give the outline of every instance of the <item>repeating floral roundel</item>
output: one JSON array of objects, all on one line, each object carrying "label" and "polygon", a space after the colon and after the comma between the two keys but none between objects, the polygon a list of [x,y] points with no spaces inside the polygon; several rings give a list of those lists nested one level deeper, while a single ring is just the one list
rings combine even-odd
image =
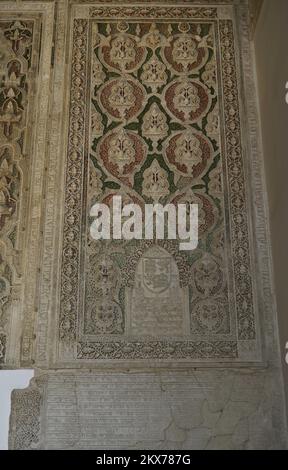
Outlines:
[{"label": "repeating floral roundel", "polygon": [[147,53],[146,49],[138,45],[135,39],[132,35],[126,34],[122,34],[114,35],[111,40],[109,44],[103,45],[101,49],[100,56],[108,67],[108,68],[123,72],[131,72],[138,69],[144,61],[146,57]]},{"label": "repeating floral roundel", "polygon": [[142,108],[145,96],[142,86],[135,80],[130,77],[128,78],[115,78],[104,84],[99,93],[100,99],[100,104],[104,110],[108,112],[112,119],[122,122],[127,121],[138,115]]},{"label": "repeating floral roundel", "polygon": [[143,139],[135,133],[122,128],[114,131],[106,135],[101,141],[97,151],[99,156],[102,161],[104,166],[110,174],[119,179],[129,186],[131,186],[133,182],[133,176],[136,170],[144,160],[146,156],[147,149]]},{"label": "repeating floral roundel", "polygon": [[178,35],[175,35],[170,42],[171,43],[164,48],[164,53],[163,55],[168,64],[173,67],[177,74],[188,74],[194,73],[198,70],[204,65],[207,60],[208,56],[208,49],[204,47],[199,47],[197,41],[192,35],[188,34],[182,34]]},{"label": "repeating floral roundel", "polygon": [[223,328],[224,321],[226,316],[225,311],[227,308],[227,303],[225,297],[218,297],[220,298],[206,299],[202,299],[191,306],[193,311],[191,329],[198,333],[216,333]]},{"label": "repeating floral roundel", "polygon": [[200,178],[207,170],[208,164],[212,159],[214,151],[211,144],[204,134],[198,132],[193,129],[190,129],[185,131],[174,134],[170,139],[166,147],[165,152],[166,157],[169,163],[173,165],[180,174],[187,177]]},{"label": "repeating floral roundel", "polygon": [[205,116],[211,107],[211,95],[204,85],[197,81],[188,79],[184,80],[178,79],[169,84],[164,93],[164,98],[169,112],[180,121],[186,123],[195,123]]}]

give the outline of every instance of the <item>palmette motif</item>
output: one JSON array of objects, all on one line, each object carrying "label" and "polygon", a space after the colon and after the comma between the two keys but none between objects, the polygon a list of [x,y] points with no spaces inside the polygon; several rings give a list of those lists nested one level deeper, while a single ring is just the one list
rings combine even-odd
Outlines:
[{"label": "palmette motif", "polygon": [[150,108],[144,116],[143,120],[142,131],[143,136],[151,140],[153,144],[153,150],[156,151],[158,142],[167,136],[168,130],[167,118],[165,114],[161,110],[158,104],[154,102]]},{"label": "palmette motif", "polygon": [[122,128],[116,135],[112,137],[109,144],[108,157],[110,161],[116,165],[119,169],[119,173],[123,174],[124,167],[134,161],[135,157],[135,153],[134,144],[127,133]]},{"label": "palmette motif", "polygon": [[132,39],[124,35],[120,35],[112,40],[111,43],[110,57],[112,62],[118,65],[123,72],[129,65],[135,61],[136,53],[135,48],[135,44]]},{"label": "palmette motif", "polygon": [[166,196],[169,195],[169,184],[167,176],[167,172],[161,168],[158,161],[155,159],[149,168],[144,171],[143,176],[143,185],[142,194],[156,203],[158,202]]},{"label": "palmette motif", "polygon": [[125,119],[126,113],[136,102],[136,97],[133,88],[127,80],[123,79],[118,82],[112,86],[110,95],[108,101],[112,108],[119,110],[120,115],[122,119]]},{"label": "palmette motif", "polygon": [[159,60],[154,54],[151,59],[143,66],[143,72],[141,76],[142,81],[144,85],[151,88],[153,93],[156,93],[161,86],[165,85],[167,81],[166,66],[161,62]]},{"label": "palmette motif", "polygon": [[95,110],[91,116],[91,133],[92,137],[98,137],[102,135],[103,134],[104,126],[102,121],[102,117],[100,113],[96,111]]}]

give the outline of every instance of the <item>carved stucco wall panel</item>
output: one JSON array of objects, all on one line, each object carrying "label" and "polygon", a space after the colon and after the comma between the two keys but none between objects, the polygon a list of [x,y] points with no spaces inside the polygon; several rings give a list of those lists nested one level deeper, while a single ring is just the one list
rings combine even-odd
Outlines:
[{"label": "carved stucco wall panel", "polygon": [[[25,357],[31,345],[31,340],[34,334],[34,321],[26,321],[29,315],[35,314],[38,264],[34,261],[39,259],[40,237],[40,217],[43,212],[42,202],[44,163],[46,151],[46,125],[48,112],[51,46],[52,32],[53,5],[36,3],[31,9],[31,4],[23,3],[20,7],[10,2],[2,2],[1,7],[0,33],[1,37],[0,78],[0,129],[1,221],[0,225],[1,235],[1,264],[0,363],[7,367],[16,367],[20,365],[21,348],[25,366]],[[26,338],[28,328],[30,339]],[[28,362],[31,364],[31,356]]]},{"label": "carved stucco wall panel", "polygon": [[[196,361],[261,361],[260,334],[258,320],[256,286],[253,280],[253,250],[248,227],[252,216],[246,195],[245,166],[245,140],[240,127],[241,110],[239,96],[241,83],[235,50],[236,33],[231,7],[187,7],[114,7],[82,5],[72,5],[69,23],[68,65],[65,71],[70,91],[65,93],[65,116],[63,128],[67,130],[67,142],[62,138],[61,155],[66,154],[64,163],[65,187],[64,199],[59,209],[61,256],[55,257],[54,272],[57,280],[52,287],[55,301],[51,314],[57,317],[49,325],[43,302],[46,296],[41,296],[37,330],[41,332],[38,338],[39,364],[49,363],[47,341],[52,345],[50,361],[59,366],[74,362],[99,365],[104,361],[126,362],[139,360],[179,362]],[[121,194],[125,200],[137,202],[141,205],[148,202],[197,202],[200,206],[200,246],[190,259],[177,249],[177,243],[161,243],[153,259],[146,254],[153,243],[96,243],[90,240],[88,214],[93,201],[109,202],[114,194]],[[173,337],[166,332],[157,336],[151,322],[146,321],[147,329],[140,336],[129,326],[134,305],[144,305],[149,319],[149,301],[142,302],[149,294],[142,280],[165,262],[170,273],[174,256],[180,284],[187,292],[183,299],[182,312],[189,307],[185,331]],[[169,274],[166,281],[167,287],[158,307],[151,302],[151,316],[158,310],[168,315],[167,302],[174,282]],[[166,261],[161,259],[159,250],[166,250]],[[63,67],[63,57],[55,67]],[[152,15],[158,22],[151,24]],[[146,267],[140,271],[139,263]]]},{"label": "carved stucco wall panel", "polygon": [[[247,6],[246,1],[164,2],[134,2],[132,7],[121,2],[67,0],[40,2],[21,2],[21,14],[30,18],[31,6],[41,14],[42,40],[39,66],[31,99],[38,112],[34,134],[33,167],[30,204],[24,215],[34,223],[25,242],[30,248],[24,263],[23,300],[17,304],[23,315],[15,331],[22,337],[21,366],[35,365],[40,369],[30,387],[13,395],[9,448],[127,448],[266,448],[284,448],[286,444],[282,379],[280,374],[275,304],[273,299],[262,168]],[[190,259],[174,243],[98,244],[90,240],[88,213],[92,203],[99,200],[109,203],[115,191],[126,201],[147,202],[196,201],[200,206],[200,246]],[[108,418],[113,404],[113,421],[118,423],[122,438],[117,440]],[[17,12],[15,3],[7,2],[4,11]],[[8,334],[0,330],[1,350]],[[5,279],[12,275],[6,265],[2,268]],[[141,399],[149,411],[144,417]],[[11,357],[19,358],[10,345]],[[125,429],[128,422],[131,435]]]}]

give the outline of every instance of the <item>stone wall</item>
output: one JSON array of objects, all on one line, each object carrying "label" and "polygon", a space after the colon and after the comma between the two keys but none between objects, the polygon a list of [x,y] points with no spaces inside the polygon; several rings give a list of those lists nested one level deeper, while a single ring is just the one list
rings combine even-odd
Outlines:
[{"label": "stone wall", "polygon": [[13,405],[10,426],[10,448],[27,449],[144,449],[223,450],[285,449],[286,445],[281,404],[282,398],[273,372],[263,369],[254,370],[224,369],[198,369],[187,371],[101,373],[70,371],[39,375],[27,390],[19,390],[13,394]]}]

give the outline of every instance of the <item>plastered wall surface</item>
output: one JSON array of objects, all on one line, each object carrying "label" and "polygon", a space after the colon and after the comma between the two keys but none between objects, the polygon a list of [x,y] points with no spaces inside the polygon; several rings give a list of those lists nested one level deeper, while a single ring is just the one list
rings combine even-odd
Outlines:
[{"label": "plastered wall surface", "polygon": [[280,342],[284,379],[286,387],[286,394],[288,398],[288,368],[285,361],[288,330],[288,317],[287,308],[288,300],[286,287],[288,254],[286,245],[288,232],[287,209],[288,192],[285,178],[288,168],[287,156],[288,152],[287,136],[288,114],[288,106],[285,99],[285,87],[288,80],[288,65],[286,41],[287,37],[288,11],[288,3],[284,0],[279,0],[275,9],[271,1],[265,1],[260,15],[255,34],[255,47],[259,92],[266,179],[270,212],[270,221],[275,282],[275,292],[277,300]]}]

